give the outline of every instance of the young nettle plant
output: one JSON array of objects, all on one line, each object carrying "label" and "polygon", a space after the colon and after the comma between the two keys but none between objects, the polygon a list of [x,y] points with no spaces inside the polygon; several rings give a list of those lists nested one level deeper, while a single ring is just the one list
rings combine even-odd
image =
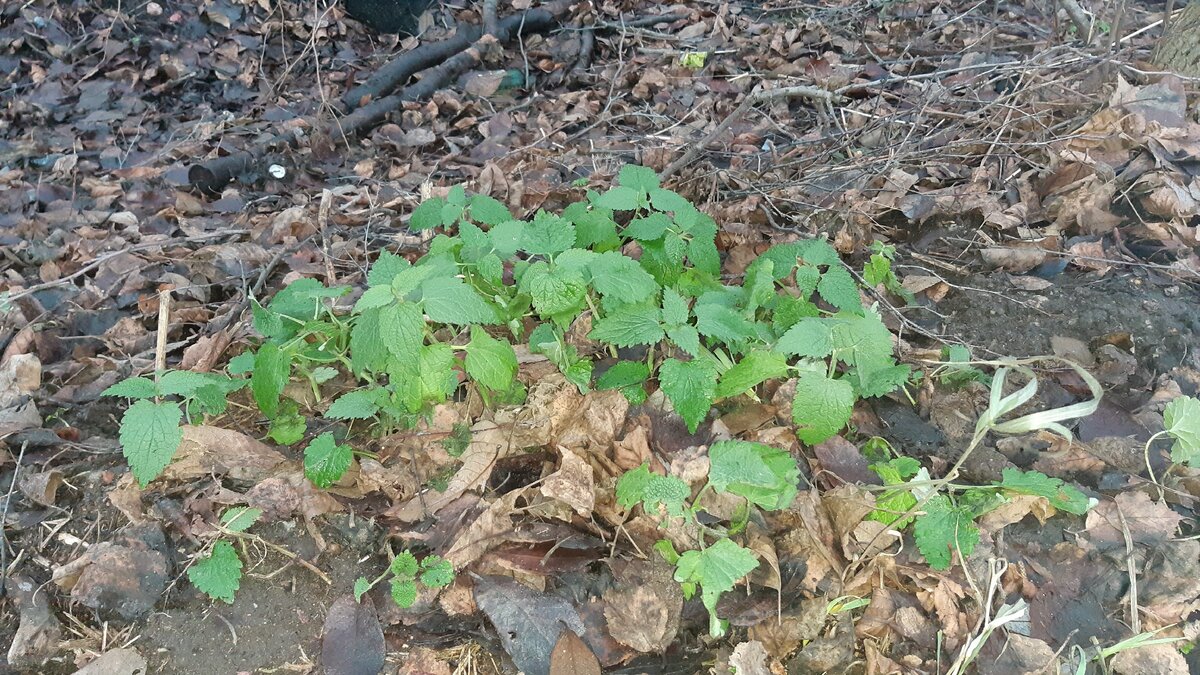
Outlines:
[{"label": "young nettle plant", "polygon": [[[891,336],[876,313],[862,304],[858,285],[827,241],[813,240],[776,245],[748,266],[740,284],[723,283],[716,244],[717,224],[680,195],[661,186],[653,170],[626,165],[611,190],[587,195],[558,214],[539,211],[527,220],[516,219],[503,204],[487,196],[468,196],[461,186],[419,205],[409,224],[413,230],[440,229],[424,255],[414,262],[384,251],[367,273],[367,287],[350,309],[336,302],[351,289],[302,278],[282,290],[265,306],[254,303],[254,323],[263,343],[230,362],[232,375],[248,375],[254,402],[271,423],[269,436],[284,445],[301,441],[308,425],[298,403],[285,393],[295,379],[311,387],[316,401],[325,401],[322,384],[353,378],[359,385],[337,397],[325,411],[324,418],[351,423],[364,420],[383,429],[410,427],[469,382],[491,404],[520,403],[527,392],[517,379],[516,343],[551,360],[579,390],[616,389],[638,404],[657,385],[693,432],[721,400],[751,394],[764,382],[794,377],[799,381],[791,412],[801,441],[818,444],[846,426],[857,398],[883,395],[907,381],[910,370],[893,359]],[[137,404],[123,422],[136,451],[125,450],[143,484],[163,469],[178,445],[177,419],[156,406],[151,429],[149,404]],[[313,441],[305,463],[322,466],[321,483],[338,472],[352,453],[335,443]],[[887,285],[890,262],[882,248],[869,276]],[[593,358],[624,355],[598,379],[593,377]],[[566,337],[589,320],[588,342]],[[152,398],[157,392],[143,386],[135,393]]]},{"label": "young nettle plant", "polygon": [[187,569],[187,576],[195,587],[213,599],[232,604],[239,589],[243,566],[242,561],[232,542],[241,539],[246,530],[257,522],[262,514],[261,510],[247,507],[233,507],[222,513],[218,535],[197,556],[196,562]]},{"label": "young nettle plant", "polygon": [[710,469],[707,483],[693,500],[691,487],[679,478],[652,473],[646,464],[625,473],[618,482],[616,489],[617,502],[626,510],[640,504],[648,514],[664,514],[670,518],[681,518],[699,525],[696,516],[703,508],[701,504],[703,494],[708,491],[735,495],[745,499],[745,506],[727,527],[703,526],[699,529],[706,541],[713,541],[699,549],[678,553],[668,539],[662,539],[654,546],[666,561],[676,567],[675,580],[680,583],[686,597],[690,599],[698,589],[710,617],[710,634],[716,638],[725,634],[728,622],[719,618],[716,609],[719,598],[758,566],[758,559],[754,552],[731,539],[744,528],[754,508],[771,511],[784,509],[791,504],[798,491],[799,470],[795,460],[786,451],[760,443],[730,440],[714,443],[709,449]]},{"label": "young nettle plant", "polygon": [[355,600],[360,602],[362,597],[375,586],[390,577],[390,590],[393,601],[401,608],[407,608],[413,605],[418,595],[419,587],[434,589],[446,587],[454,581],[455,573],[450,562],[436,555],[427,556],[419,562],[413,554],[406,550],[394,557],[387,570],[373,581],[360,576],[353,585]]}]

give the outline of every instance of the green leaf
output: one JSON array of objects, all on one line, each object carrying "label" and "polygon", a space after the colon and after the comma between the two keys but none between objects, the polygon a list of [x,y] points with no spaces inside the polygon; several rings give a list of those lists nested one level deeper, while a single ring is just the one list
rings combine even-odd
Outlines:
[{"label": "green leaf", "polygon": [[694,207],[687,199],[671,190],[660,188],[648,190],[652,204],[656,210],[665,211],[682,212]]},{"label": "green leaf", "polygon": [[405,550],[396,555],[389,565],[389,572],[396,577],[402,579],[414,579],[418,573],[419,567],[418,561],[410,551]]},{"label": "green leaf", "polygon": [[371,589],[371,583],[364,577],[358,577],[354,583],[353,592],[356,603],[361,601],[362,597]]},{"label": "green leaf", "polygon": [[827,320],[830,326],[830,336],[834,350],[838,359],[848,364],[890,362],[893,349],[892,336],[890,332],[877,315],[868,313],[865,317],[841,314],[831,320]]},{"label": "green leaf", "polygon": [[657,189],[660,184],[658,176],[652,169],[638,165],[626,164],[620,170],[618,176],[618,183],[622,186],[643,192],[647,192]]},{"label": "green leaf", "polygon": [[450,345],[442,343],[435,343],[422,348],[419,360],[420,384],[422,399],[436,404],[445,401],[459,385],[454,370],[454,356]]},{"label": "green leaf", "polygon": [[562,217],[552,215],[540,209],[535,215],[533,221],[524,226],[520,242],[520,249],[531,255],[554,255],[575,246],[576,237],[575,225]]},{"label": "green leaf", "polygon": [[106,388],[100,395],[104,397],[122,397],[132,399],[147,399],[155,397],[157,393],[154,382],[150,379],[143,377],[129,377]]},{"label": "green leaf", "polygon": [[599,255],[589,266],[594,288],[603,296],[606,304],[613,305],[614,301],[624,304],[636,304],[648,299],[658,291],[659,285],[651,275],[642,268],[638,262],[618,252],[610,251]]},{"label": "green leaf", "polygon": [[939,494],[932,497],[924,506],[924,514],[917,517],[913,532],[916,546],[934,570],[943,571],[950,568],[955,551],[960,551],[964,560],[972,552],[979,541],[979,532],[972,520],[972,513],[967,509],[954,505],[947,495]]},{"label": "green leaf", "polygon": [[619,361],[598,378],[596,385],[596,390],[605,390],[620,389],[636,385],[641,385],[649,376],[650,372],[645,363],[634,361]]},{"label": "green leaf", "polygon": [[495,308],[461,279],[454,277],[441,277],[426,281],[421,285],[422,298],[421,303],[425,313],[430,320],[442,323],[460,325],[475,323],[482,324],[493,324],[500,323],[500,318]]},{"label": "green leaf", "polygon": [[660,317],[658,308],[646,308],[626,307],[617,310],[598,320],[588,335],[590,339],[622,347],[628,347],[636,345],[651,345],[660,341],[664,336],[664,332],[659,322]]},{"label": "green leaf", "polygon": [[304,468],[305,476],[316,486],[323,489],[329,487],[341,479],[352,463],[352,450],[349,446],[336,443],[332,433],[326,432],[314,438],[304,450]]},{"label": "green leaf", "polygon": [[832,266],[822,274],[816,290],[824,300],[838,309],[861,313],[863,309],[857,283],[846,269],[839,264]]},{"label": "green leaf", "polygon": [[466,372],[473,380],[494,391],[506,391],[511,387],[517,371],[518,365],[514,349],[511,344],[491,337],[485,330],[478,326],[471,326],[471,341],[465,347],[467,354],[465,361]]},{"label": "green leaf", "polygon": [[508,220],[494,226],[489,230],[488,235],[495,253],[502,259],[511,258],[520,248],[520,243],[525,226],[524,221]]},{"label": "green leaf", "polygon": [[177,395],[185,397],[192,397],[199,390],[212,385],[228,383],[230,379],[224,376],[210,373],[202,373],[190,371],[170,370],[163,372],[159,377],[158,388],[160,395],[166,396]]},{"label": "green leaf", "polygon": [[251,351],[245,351],[229,360],[226,370],[232,375],[243,375],[253,371],[254,359],[255,354]]},{"label": "green leaf", "polygon": [[826,239],[812,239],[797,243],[799,244],[797,252],[798,258],[808,265],[815,265],[836,266],[840,265],[840,259],[837,252]]},{"label": "green leaf", "polygon": [[288,399],[283,401],[275,417],[271,419],[268,435],[277,443],[283,445],[290,445],[299,441],[303,438],[307,430],[307,419],[299,413],[299,405],[294,401]]},{"label": "green leaf", "polygon": [[387,361],[389,352],[385,341],[380,338],[381,310],[377,309],[364,311],[355,321],[350,333],[350,352],[352,368],[357,375],[368,371],[378,372],[383,370]]},{"label": "green leaf", "polygon": [[672,223],[669,217],[661,213],[650,213],[643,217],[633,219],[622,231],[622,235],[627,239],[633,239],[641,241],[652,241],[661,239]]},{"label": "green leaf", "polygon": [[1089,499],[1081,491],[1058,478],[1050,477],[1036,471],[1022,471],[1012,467],[1003,469],[1002,478],[998,485],[1006,491],[1043,497],[1056,509],[1079,515],[1085,514],[1089,508]]},{"label": "green leaf", "polygon": [[678,560],[674,577],[677,582],[697,584],[702,588],[701,599],[710,615],[710,634],[717,638],[724,633],[723,624],[715,614],[720,595],[733,589],[737,583],[758,566],[758,561],[754,553],[727,538],[722,538],[703,551],[685,551]]},{"label": "green leaf", "polygon": [[233,532],[243,532],[256,523],[262,517],[262,510],[245,506],[239,507],[231,507],[224,512],[221,517],[221,523],[227,529]]},{"label": "green leaf", "polygon": [[679,292],[672,288],[664,288],[662,294],[662,307],[663,311],[662,316],[664,323],[669,326],[674,326],[681,325],[687,322],[690,312],[687,302]]},{"label": "green leaf", "polygon": [[1175,398],[1166,405],[1163,413],[1165,430],[1174,440],[1171,451],[1172,461],[1194,467],[1200,466],[1200,401],[1190,396],[1181,396]]},{"label": "green leaf", "polygon": [[446,204],[445,199],[434,197],[423,202],[413,211],[409,226],[412,231],[422,231],[436,228],[442,225],[442,211]]},{"label": "green leaf", "polygon": [[787,451],[759,443],[733,440],[715,442],[709,449],[710,464],[709,483],[716,490],[744,497],[750,502],[766,510],[780,510],[788,507],[798,492],[799,469],[797,463]]},{"label": "green leaf", "polygon": [[636,469],[628,471],[619,479],[616,489],[617,503],[627,510],[640,502],[647,514],[658,515],[659,505],[665,506],[668,514],[673,517],[682,516],[686,501],[691,497],[691,488],[682,480],[673,476],[663,476],[650,472],[646,463]]},{"label": "green leaf", "polygon": [[512,220],[512,215],[508,208],[501,202],[487,195],[475,195],[470,198],[470,216],[473,220],[493,226]]},{"label": "green leaf", "polygon": [[399,579],[392,579],[390,583],[391,595],[395,603],[401,608],[407,609],[415,603],[417,596],[417,589],[414,581],[410,579],[403,580]]},{"label": "green leaf", "polygon": [[781,337],[773,349],[787,356],[799,356],[809,358],[823,358],[832,354],[834,348],[832,327],[829,320],[814,318],[802,318],[786,332]]},{"label": "green leaf", "polygon": [[147,400],[140,400],[133,403],[123,414],[119,436],[123,454],[129,464],[131,471],[142,488],[160,474],[170,462],[181,443],[183,435],[180,426],[182,412],[176,403],[157,403]]},{"label": "green leaf", "polygon": [[331,404],[324,414],[324,418],[336,420],[370,419],[379,412],[381,395],[383,391],[379,388],[356,389],[341,396]]},{"label": "green leaf", "polygon": [[379,315],[378,336],[389,353],[398,360],[414,360],[424,342],[425,319],[420,307],[416,304],[408,302],[397,302],[381,309]]},{"label": "green leaf", "polygon": [[452,564],[439,556],[431,555],[424,558],[421,562],[422,571],[419,578],[422,584],[429,588],[441,588],[450,585],[456,576]]},{"label": "green leaf", "polygon": [[270,341],[262,345],[256,354],[254,370],[251,377],[251,388],[253,396],[260,410],[269,418],[274,417],[279,407],[279,399],[289,379],[291,366],[290,355]]},{"label": "green leaf", "polygon": [[728,398],[742,393],[769,379],[781,377],[789,371],[785,356],[772,352],[756,350],[746,354],[731,368],[721,375],[715,393],[717,399]]},{"label": "green leaf", "polygon": [[595,206],[606,209],[623,211],[636,210],[641,206],[640,194],[637,190],[624,186],[618,186],[610,189],[596,198],[594,202]]},{"label": "green leaf", "polygon": [[683,419],[687,425],[690,433],[695,433],[700,423],[704,420],[712,406],[717,382],[717,375],[714,369],[706,362],[698,360],[682,361],[675,359],[668,359],[660,366],[658,376],[660,387],[671,402],[675,410]]},{"label": "green leaf", "polygon": [[720,257],[715,242],[715,238],[717,230],[715,224],[706,223],[691,229],[692,237],[687,244],[687,255],[692,264],[698,269],[715,276],[720,274]]},{"label": "green leaf", "polygon": [[845,427],[852,415],[855,398],[853,388],[843,381],[832,379],[821,373],[805,372],[798,377],[795,397],[793,401],[792,418],[797,427],[796,434],[801,441],[810,445],[818,444],[835,435]]},{"label": "green leaf", "polygon": [[564,209],[563,216],[576,225],[576,246],[587,248],[598,251],[610,250],[619,247],[621,243],[616,230],[616,224],[612,217],[610,212],[604,209],[589,209],[587,202],[577,202],[569,205]]},{"label": "green leaf", "polygon": [[698,304],[692,309],[697,318],[696,326],[700,334],[720,341],[731,346],[738,345],[756,336],[757,333],[752,323],[736,312],[728,307],[713,303]]},{"label": "green leaf", "polygon": [[209,555],[199,560],[187,570],[188,578],[194,586],[214,600],[221,600],[231,605],[239,588],[242,574],[242,563],[231,543],[220,539],[214,545]]},{"label": "green leaf", "polygon": [[693,326],[687,324],[666,329],[667,336],[682,350],[694,358],[700,357],[700,337],[697,329]]},{"label": "green leaf", "polygon": [[912,493],[905,489],[883,491],[877,496],[874,510],[868,515],[867,519],[883,523],[897,530],[902,530],[916,519],[912,516],[904,517],[903,514],[908,513],[919,502]]},{"label": "green leaf", "polygon": [[542,317],[547,317],[579,310],[583,305],[586,292],[586,285],[581,275],[558,269],[551,269],[545,262],[539,262],[530,266],[521,277],[519,287],[531,296],[534,307]]},{"label": "green leaf", "polygon": [[384,250],[371,267],[367,276],[367,282],[370,287],[389,286],[396,275],[412,265],[404,258],[388,251]]},{"label": "green leaf", "polygon": [[[364,312],[368,310],[384,307],[396,301],[396,297],[390,282],[386,285],[372,286],[363,293],[356,302],[353,311],[356,314]],[[397,277],[393,274],[392,279]]]}]

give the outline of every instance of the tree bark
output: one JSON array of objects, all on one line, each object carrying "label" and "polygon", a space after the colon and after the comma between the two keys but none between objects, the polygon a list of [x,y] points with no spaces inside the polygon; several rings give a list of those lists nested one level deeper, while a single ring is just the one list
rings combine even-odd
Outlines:
[{"label": "tree bark", "polygon": [[1200,77],[1200,0],[1192,0],[1182,11],[1179,16],[1169,20],[1166,33],[1160,41],[1155,52],[1154,59],[1155,64],[1164,69],[1189,77]]}]

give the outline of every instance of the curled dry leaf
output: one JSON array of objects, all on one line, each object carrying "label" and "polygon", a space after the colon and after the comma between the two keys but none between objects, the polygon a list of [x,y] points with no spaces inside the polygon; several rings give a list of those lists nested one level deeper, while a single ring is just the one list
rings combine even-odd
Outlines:
[{"label": "curled dry leaf", "polygon": [[559,444],[560,464],[559,469],[544,480],[540,489],[541,493],[548,498],[560,501],[568,505],[580,516],[589,517],[595,502],[593,470],[587,461],[571,450]]},{"label": "curled dry leaf", "polygon": [[683,606],[683,594],[678,584],[674,580],[672,567],[661,560],[655,559],[651,561],[635,560],[623,565],[614,564],[615,585],[604,593],[604,614],[610,635],[620,643],[644,653],[657,653],[666,649],[675,639]]},{"label": "curled dry leaf", "polygon": [[185,482],[216,474],[239,480],[257,482],[270,476],[288,460],[282,453],[238,431],[205,425],[184,425],[183,438],[173,460],[164,470],[161,476],[164,480]]}]

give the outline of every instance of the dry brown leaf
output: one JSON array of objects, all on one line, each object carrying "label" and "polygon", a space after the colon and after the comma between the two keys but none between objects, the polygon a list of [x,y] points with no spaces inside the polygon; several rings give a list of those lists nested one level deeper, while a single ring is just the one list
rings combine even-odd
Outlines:
[{"label": "dry brown leaf", "polygon": [[574,452],[560,445],[558,449],[560,456],[560,464],[559,469],[544,480],[540,489],[541,493],[548,498],[560,501],[571,507],[578,515],[586,517],[590,515],[595,503],[595,487],[592,467],[582,458]]},{"label": "dry brown leaf", "polygon": [[283,454],[261,442],[237,431],[204,425],[184,425],[183,438],[173,460],[163,471],[160,478],[167,481],[189,481],[212,475],[226,475],[234,479],[252,482],[257,482],[275,473],[288,460]]},{"label": "dry brown leaf", "polygon": [[484,484],[490,475],[497,459],[505,455],[510,448],[507,431],[491,422],[483,421],[472,427],[469,445],[461,457],[462,465],[449,481],[445,490],[439,493],[418,495],[389,509],[388,515],[405,522],[413,522],[433,514],[452,502],[466,492]]},{"label": "dry brown leaf", "polygon": [[583,641],[574,631],[564,628],[550,656],[549,675],[601,675],[601,668],[597,658]]},{"label": "dry brown leaf", "polygon": [[461,530],[443,555],[457,569],[462,569],[479,558],[487,551],[508,541],[507,536],[513,533],[513,525],[512,516],[517,500],[525,495],[527,489],[516,489],[495,500],[472,522]]},{"label": "dry brown leaf", "polygon": [[673,567],[658,559],[650,561],[635,560],[621,566],[614,562],[615,585],[604,593],[604,613],[609,633],[618,642],[644,653],[657,653],[666,649],[675,640],[684,601],[681,589],[673,577]]},{"label": "dry brown leaf", "polygon": [[755,641],[747,641],[737,645],[730,656],[728,663],[731,672],[740,675],[773,675],[768,665],[768,654],[762,643]]},{"label": "dry brown leaf", "polygon": [[1100,551],[1126,548],[1126,535],[1135,543],[1150,546],[1157,546],[1174,536],[1183,517],[1176,513],[1164,502],[1154,502],[1145,493],[1137,491],[1127,491],[1119,494],[1111,501],[1103,502],[1089,512],[1085,522],[1085,532],[1080,534],[1081,545],[1089,544]]}]

